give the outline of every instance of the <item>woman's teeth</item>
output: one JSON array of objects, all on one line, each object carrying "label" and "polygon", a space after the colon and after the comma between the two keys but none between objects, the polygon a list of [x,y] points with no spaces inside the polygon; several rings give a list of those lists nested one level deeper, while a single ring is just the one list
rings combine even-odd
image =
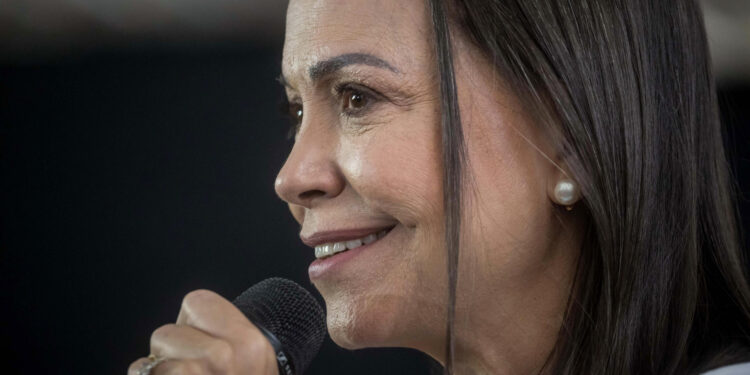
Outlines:
[{"label": "woman's teeth", "polygon": [[385,236],[388,232],[388,230],[383,230],[375,234],[371,234],[362,238],[352,240],[333,243],[329,243],[315,246],[315,257],[319,259],[331,256],[337,253],[369,244]]}]

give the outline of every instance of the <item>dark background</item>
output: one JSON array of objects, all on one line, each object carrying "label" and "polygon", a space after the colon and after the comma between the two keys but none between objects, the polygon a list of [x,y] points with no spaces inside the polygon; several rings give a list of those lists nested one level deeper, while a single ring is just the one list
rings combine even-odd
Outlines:
[{"label": "dark background", "polygon": [[[149,353],[148,340],[152,329],[175,320],[183,295],[192,290],[206,287],[230,299],[257,282],[274,275],[289,278],[315,292],[307,276],[307,267],[314,257],[311,249],[300,243],[297,224],[274,192],[273,181],[292,144],[286,140],[287,122],[277,109],[283,91],[278,83],[280,49],[234,44],[207,48],[142,48],[95,53],[38,64],[6,64],[0,67],[0,247],[0,298],[2,374],[124,374],[129,362]],[[418,352],[388,349],[349,352],[338,348],[328,339],[308,374],[426,374],[426,360]]]},{"label": "dark background", "polygon": [[[306,270],[314,255],[297,237],[299,227],[273,191],[273,180],[292,144],[285,139],[287,124],[277,109],[283,91],[276,82],[282,45],[234,42],[195,46],[140,43],[133,46],[97,49],[49,58],[0,62],[0,290],[2,374],[124,374],[129,362],[147,354],[150,331],[175,319],[184,293],[205,287],[231,298],[258,281],[274,275],[289,278],[312,290]],[[336,348],[329,339],[308,374],[427,374],[428,361],[423,355],[407,350],[373,349],[351,352]],[[720,95],[728,130],[728,147],[741,191],[750,193],[750,86],[740,81],[723,82]],[[750,206],[746,198],[741,201],[745,228],[749,228]]]}]

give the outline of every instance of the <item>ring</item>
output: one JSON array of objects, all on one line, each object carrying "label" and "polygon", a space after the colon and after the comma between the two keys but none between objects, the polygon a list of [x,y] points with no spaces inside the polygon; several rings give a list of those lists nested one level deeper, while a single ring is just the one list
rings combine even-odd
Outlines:
[{"label": "ring", "polygon": [[149,375],[152,369],[161,363],[168,359],[162,357],[158,357],[151,353],[148,357],[148,362],[144,362],[142,366],[138,371],[138,375]]}]

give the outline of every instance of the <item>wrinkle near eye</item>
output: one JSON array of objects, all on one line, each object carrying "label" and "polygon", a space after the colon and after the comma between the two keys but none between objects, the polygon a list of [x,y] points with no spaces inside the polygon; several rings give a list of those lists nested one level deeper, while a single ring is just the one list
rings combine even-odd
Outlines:
[{"label": "wrinkle near eye", "polygon": [[[410,112],[415,106],[436,99],[430,93],[430,87],[418,87],[407,74],[400,80],[374,68],[366,67],[345,67],[315,82],[313,86],[303,84],[298,92],[287,86],[287,92],[292,101],[302,104],[302,117],[292,134],[298,133],[301,129],[303,121],[311,121],[305,126],[320,127],[336,126],[347,134],[355,136],[363,135],[378,127],[397,120],[398,112]],[[294,120],[294,108],[290,107],[287,116]],[[357,95],[359,98],[352,101],[352,95]]]}]

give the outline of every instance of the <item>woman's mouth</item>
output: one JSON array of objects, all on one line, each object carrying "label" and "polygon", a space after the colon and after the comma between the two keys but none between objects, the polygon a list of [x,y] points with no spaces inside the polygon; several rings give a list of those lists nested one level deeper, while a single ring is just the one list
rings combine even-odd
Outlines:
[{"label": "woman's mouth", "polygon": [[345,251],[357,248],[361,246],[370,244],[384,237],[392,228],[388,228],[372,234],[359,238],[344,241],[327,243],[315,246],[315,257],[318,259],[326,258]]},{"label": "woman's mouth", "polygon": [[[377,246],[383,241],[388,241],[388,235],[396,226],[383,229],[363,230],[353,230],[351,235],[343,235],[340,233],[336,233],[331,240],[327,240],[321,244],[314,246],[315,250],[315,255],[317,259],[310,264],[308,271],[310,277],[313,281],[321,279],[324,275],[338,272],[343,267],[361,254],[365,253]],[[330,234],[324,235],[330,238]],[[311,242],[309,238],[306,242]]]}]

